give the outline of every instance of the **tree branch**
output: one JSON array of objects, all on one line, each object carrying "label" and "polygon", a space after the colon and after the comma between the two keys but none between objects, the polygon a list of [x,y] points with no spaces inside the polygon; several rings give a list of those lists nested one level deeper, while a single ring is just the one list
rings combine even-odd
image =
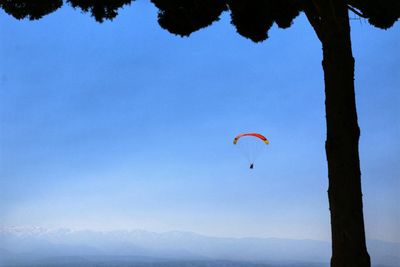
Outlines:
[{"label": "tree branch", "polygon": [[348,9],[350,10],[357,15],[363,18],[369,18],[354,8],[352,6],[348,5]]},{"label": "tree branch", "polygon": [[303,6],[304,12],[307,18],[314,30],[316,34],[320,41],[322,41],[322,32],[323,34],[321,23],[320,16],[316,6],[310,1],[303,1]]}]

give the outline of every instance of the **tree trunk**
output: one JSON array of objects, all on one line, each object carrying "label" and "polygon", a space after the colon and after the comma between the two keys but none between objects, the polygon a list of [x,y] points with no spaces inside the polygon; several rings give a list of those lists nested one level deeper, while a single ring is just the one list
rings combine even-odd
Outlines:
[{"label": "tree trunk", "polygon": [[349,21],[347,7],[344,1],[335,1],[324,1],[329,3],[326,7],[324,16],[321,20],[323,38],[321,38],[323,50],[323,66],[325,83],[327,136],[326,145],[326,152],[328,164],[329,187],[328,192],[331,217],[332,245],[331,267],[361,267],[370,266],[370,258],[366,247],[362,203],[361,180],[358,146],[360,131],[358,126],[356,109],[354,85],[354,59],[352,55]]}]

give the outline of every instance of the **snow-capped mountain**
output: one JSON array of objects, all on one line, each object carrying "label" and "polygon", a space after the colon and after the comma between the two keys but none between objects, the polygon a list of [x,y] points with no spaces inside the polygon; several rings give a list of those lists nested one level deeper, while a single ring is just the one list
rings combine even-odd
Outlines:
[{"label": "snow-capped mountain", "polygon": [[[8,260],[18,258],[32,259],[37,260],[41,258],[81,256],[105,256],[134,257],[142,261],[159,259],[168,260],[222,260],[260,262],[295,262],[328,263],[330,258],[331,246],[329,242],[312,240],[299,240],[268,238],[229,238],[211,237],[188,232],[177,231],[160,233],[139,230],[127,231],[102,231],[59,229],[48,229],[40,227],[14,227],[0,229],[0,257]],[[373,263],[389,266],[400,266],[400,244],[373,240],[369,240],[368,244]]]}]

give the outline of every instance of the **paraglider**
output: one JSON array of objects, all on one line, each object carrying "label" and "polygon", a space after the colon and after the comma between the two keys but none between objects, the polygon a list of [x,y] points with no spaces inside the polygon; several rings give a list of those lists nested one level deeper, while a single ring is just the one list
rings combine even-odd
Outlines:
[{"label": "paraglider", "polygon": [[[254,169],[254,163],[257,158],[260,154],[264,148],[265,146],[269,144],[269,142],[267,138],[261,134],[257,133],[245,133],[237,135],[234,139],[233,142],[234,145],[238,145],[238,147],[247,159],[250,165],[250,169]],[[239,144],[238,144],[239,138],[240,140]]]}]

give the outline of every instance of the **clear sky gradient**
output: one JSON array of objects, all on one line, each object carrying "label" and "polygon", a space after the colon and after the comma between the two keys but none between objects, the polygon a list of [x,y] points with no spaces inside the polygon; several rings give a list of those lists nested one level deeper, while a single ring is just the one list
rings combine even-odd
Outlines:
[{"label": "clear sky gradient", "polygon": [[[148,1],[138,1],[121,10],[115,21],[98,24],[88,15],[66,6],[36,22],[18,21],[4,13],[0,12],[0,72],[0,150],[0,226],[20,226],[67,227],[75,229],[143,229],[153,231],[183,230],[218,236],[243,236],[301,238],[330,240],[330,225],[327,192],[327,168],[324,148],[325,136],[324,86],[321,62],[322,52],[320,44],[304,16],[299,16],[289,30],[273,28],[266,42],[255,44],[237,34],[227,12],[212,26],[192,34],[191,38],[180,38],[161,29],[157,23],[157,11]],[[356,59],[355,82],[359,121],[361,129],[360,152],[367,238],[400,242],[400,140],[400,32],[399,23],[387,31],[376,29],[363,20],[352,20],[353,53]],[[264,133],[271,142],[252,171],[231,142],[236,134],[249,131]]]}]

